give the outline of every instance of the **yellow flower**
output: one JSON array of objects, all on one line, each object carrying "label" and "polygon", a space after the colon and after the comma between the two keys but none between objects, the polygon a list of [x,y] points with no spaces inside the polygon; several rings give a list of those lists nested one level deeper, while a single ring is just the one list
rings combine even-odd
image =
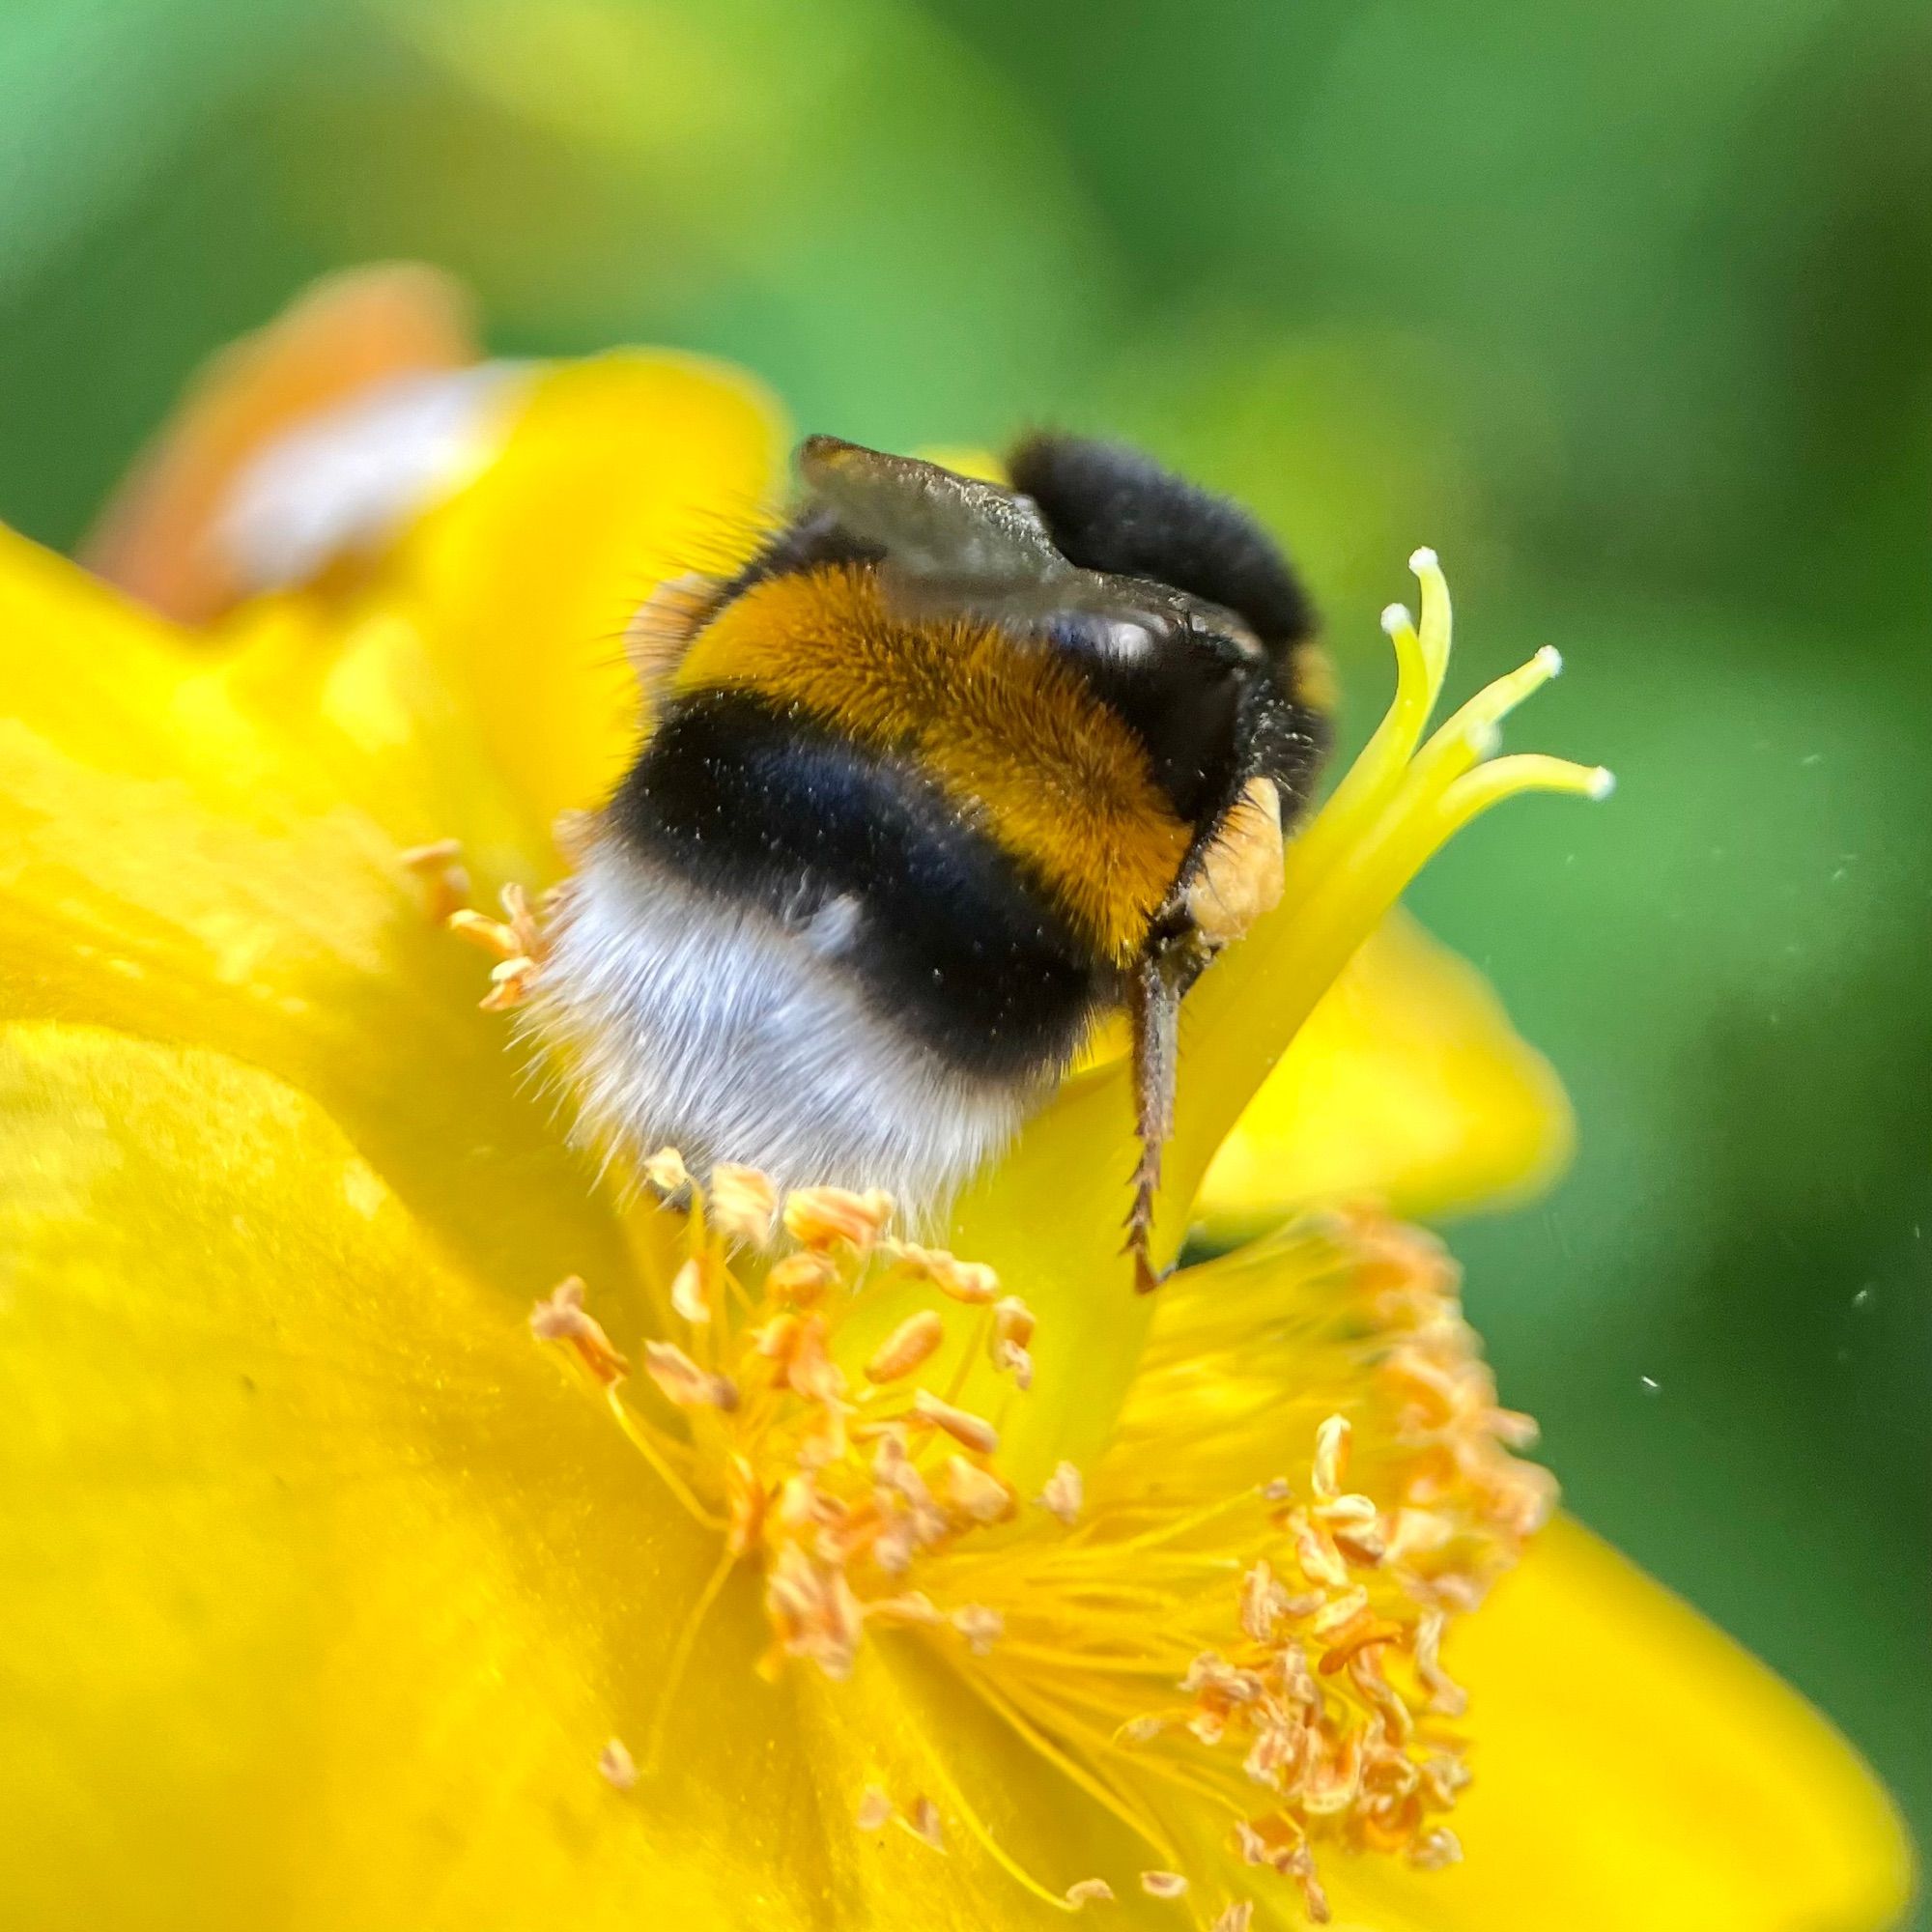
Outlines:
[{"label": "yellow flower", "polygon": [[[1078,1077],[959,1207],[946,1252],[910,1245],[882,1200],[818,1192],[776,1202],[754,1175],[721,1173],[703,1196],[666,1155],[634,1199],[597,1185],[477,1000],[476,962],[427,916],[455,889],[452,836],[478,894],[554,878],[554,813],[594,800],[622,757],[629,698],[615,639],[652,580],[725,553],[776,485],[780,430],[743,380],[687,358],[627,355],[519,378],[456,485],[359,571],[239,604],[209,635],[174,631],[18,539],[0,538],[0,633],[10,702],[0,729],[0,1250],[5,1253],[0,1902],[20,1926],[1022,1926],[1082,1909],[1135,1924],[1293,1922],[1322,1902],[1351,1927],[1878,1927],[1900,1909],[1907,1859],[1887,1804],[1842,1742],[1761,1668],[1573,1525],[1546,1528],[1511,1572],[1548,1497],[1479,1362],[1436,1247],[1369,1209],[1306,1208],[1277,1233],[1135,1298],[1115,1249],[1132,1159],[1122,1073],[1104,1060]],[[1347,978],[1348,962],[1429,849],[1499,795],[1597,781],[1554,760],[1490,758],[1495,723],[1550,667],[1531,666],[1421,745],[1448,649],[1446,590],[1424,556],[1422,621],[1390,620],[1403,678],[1391,719],[1292,854],[1285,902],[1190,1000],[1159,1244],[1178,1249],[1204,1177],[1275,1061],[1313,1037],[1323,1061],[1293,1076],[1356,1129],[1348,1161],[1297,1154],[1304,1185],[1454,1197],[1555,1154],[1561,1112],[1478,985],[1401,931]],[[1393,1036],[1454,1093],[1379,1167],[1372,1103]],[[1459,1165],[1469,1083],[1495,1082],[1524,1121]],[[1309,1024],[1340,977],[1355,1012]]]}]

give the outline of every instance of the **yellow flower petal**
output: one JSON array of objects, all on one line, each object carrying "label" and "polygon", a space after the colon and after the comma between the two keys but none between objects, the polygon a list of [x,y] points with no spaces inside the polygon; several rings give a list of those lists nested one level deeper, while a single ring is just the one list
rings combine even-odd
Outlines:
[{"label": "yellow flower petal", "polygon": [[[512,1080],[499,1031],[471,1013],[464,960],[428,929],[393,864],[398,835],[441,799],[463,823],[420,825],[534,853],[553,809],[595,798],[623,755],[631,698],[614,634],[652,580],[692,563],[726,568],[759,513],[771,424],[746,389],[674,358],[626,358],[541,378],[512,454],[423,525],[370,589],[266,606],[237,621],[226,659],[192,668],[170,641],[15,545],[0,550],[0,616],[21,710],[0,732],[0,958],[6,1012],[92,1025],[10,1026],[0,1039],[0,1245],[14,1267],[0,1314],[0,1469],[18,1503],[0,1527],[0,1636],[16,1694],[0,1700],[0,1893],[26,1922],[365,1927],[538,1923],[981,1926],[1059,1921],[1049,1899],[1017,1888],[993,1841],[1059,1887],[1146,1862],[1106,1816],[887,1632],[842,1687],[796,1672],[766,1689],[752,1672],[767,1637],[750,1575],[714,1569],[719,1545],[669,1507],[614,1431],[542,1360],[504,1294],[589,1272],[607,1309],[629,1289],[616,1237]],[[1445,1878],[1346,1863],[1331,1877],[1343,1920],[1380,1931],[1533,1922],[1808,1928],[1879,1925],[1903,1892],[1905,1857],[1882,1800],[1822,1724],[1724,1643],[1573,1533],[1478,1615],[1454,1662],[1486,1714],[1467,1869]],[[1040,1377],[1113,1384],[1080,1428],[1104,1430],[1148,1316],[1099,1299],[1096,1259],[1127,1125],[1118,1079],[1072,1087],[1038,1158],[961,1209],[1028,1300],[1092,1308]],[[1228,1033],[1238,971],[1203,989],[1227,1065],[1182,1144],[1173,1192],[1183,1198],[1267,1055]],[[1591,774],[1520,760],[1444,792],[1444,825],[1517,783],[1590,789]],[[1263,1020],[1285,1039],[1320,981],[1276,960],[1246,980],[1285,997]],[[874,1788],[921,1827],[874,1846],[850,1822]],[[702,554],[730,473],[758,479]],[[1171,1923],[1156,1903],[1122,1897],[1123,1923]],[[491,755],[515,771],[514,799],[477,778]],[[1350,922],[1331,907],[1332,965],[1347,957]]]},{"label": "yellow flower petal", "polygon": [[299,694],[330,680],[302,674],[292,651],[272,675],[254,660],[214,663],[62,561],[0,530],[0,659],[11,715],[0,723],[0,1015],[110,1024],[147,1037],[214,1045],[318,1095],[412,1207],[490,1277],[522,1295],[533,1277],[615,1271],[622,1252],[614,1226],[591,1208],[588,1169],[559,1144],[541,1097],[522,1092],[500,1021],[477,1011],[475,957],[434,926],[396,852],[405,839],[469,828],[426,815],[468,796],[479,823],[502,823],[486,781],[462,764],[460,741],[397,723],[409,749],[360,741],[352,727],[302,710]]},{"label": "yellow flower petal", "polygon": [[[533,1342],[521,1315],[448,1263],[316,1105],[269,1076],[209,1052],[163,1047],[95,1030],[28,1025],[0,1030],[0,1242],[11,1266],[0,1321],[0,1640],[9,1688],[0,1702],[0,1893],[10,1924],[348,1932],[565,1924],[628,1932],[637,1926],[959,1928],[1061,1922],[990,1864],[975,1817],[1073,1879],[1132,1862],[1122,1833],[1067,1803],[1056,1776],[916,1659],[870,1659],[849,1687],[796,1672],[769,1686],[752,1668],[767,1639],[751,1577],[734,1576],[700,1633],[657,1772],[623,1794],[598,1764],[611,1737],[645,1761],[681,1620],[704,1588],[718,1547],[664,1498],[622,1437]],[[930,1798],[948,1847],[943,1856],[900,1832],[865,1839],[851,1820],[872,1782],[906,1806]]]},{"label": "yellow flower petal", "polygon": [[599,804],[620,773],[637,734],[637,685],[622,649],[625,627],[658,581],[691,571],[726,576],[747,558],[782,484],[785,431],[776,405],[753,381],[724,365],[667,353],[615,353],[548,370],[535,382],[497,458],[407,539],[392,567],[391,587],[409,620],[430,640],[444,677],[473,717],[482,743],[546,831],[558,810]]},{"label": "yellow flower petal", "polygon": [[1532,1192],[1554,1177],[1571,1151],[1574,1122],[1561,1084],[1548,1063],[1521,1039],[1481,974],[1399,912],[1374,933],[1302,1028],[1210,1164],[1195,1211],[1211,1238],[1224,1242],[1253,1235],[1311,1201],[1364,1195],[1382,1199],[1406,1215],[1425,1215]]},{"label": "yellow flower petal", "polygon": [[1498,1926],[1546,1925],[1589,1932],[1875,1932],[1897,1923],[1911,1890],[1911,1854],[1896,1816],[1870,1774],[1839,1736],[1772,1673],[1579,1525],[1555,1522],[1477,1614],[1463,1621],[1450,1664],[1479,1716],[1475,1782],[1455,1814],[1467,1858],[1451,1871],[1411,1877],[1365,1862],[1335,1870],[1338,1922],[1382,1931],[1493,1932]]}]

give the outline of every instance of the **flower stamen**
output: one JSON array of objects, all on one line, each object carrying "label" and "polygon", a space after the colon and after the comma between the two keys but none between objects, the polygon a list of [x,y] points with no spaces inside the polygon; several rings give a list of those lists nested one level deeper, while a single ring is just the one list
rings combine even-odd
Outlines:
[{"label": "flower stamen", "polygon": [[557,1284],[549,1296],[537,1302],[530,1315],[530,1329],[539,1341],[565,1343],[573,1350],[579,1361],[597,1382],[608,1388],[622,1380],[630,1372],[629,1362],[614,1347],[599,1322],[584,1310],[586,1286],[582,1277],[572,1275]]},{"label": "flower stamen", "polygon": [[491,970],[492,989],[479,1004],[485,1011],[507,1011],[526,1003],[533,994],[540,966],[546,950],[543,929],[523,887],[513,881],[502,888],[500,898],[505,917],[496,921],[470,907],[462,907],[448,913],[443,923],[451,931],[497,956],[498,963]]},{"label": "flower stamen", "polygon": [[462,842],[451,837],[410,848],[398,853],[398,865],[417,877],[423,891],[426,914],[433,924],[441,925],[468,904],[471,889],[469,875],[462,861]]}]

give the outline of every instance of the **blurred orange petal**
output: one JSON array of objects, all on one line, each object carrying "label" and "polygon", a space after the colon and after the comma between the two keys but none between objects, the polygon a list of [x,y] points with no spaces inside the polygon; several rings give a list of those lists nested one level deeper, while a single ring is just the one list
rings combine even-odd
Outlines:
[{"label": "blurred orange petal", "polygon": [[398,263],[360,267],[318,281],[267,327],[221,351],[195,379],[175,414],[117,490],[81,549],[82,559],[99,575],[161,613],[185,622],[207,622],[235,602],[243,589],[217,538],[216,526],[227,493],[245,465],[286,431],[359,391],[394,378],[463,368],[477,358],[469,298],[455,280],[426,266]]}]

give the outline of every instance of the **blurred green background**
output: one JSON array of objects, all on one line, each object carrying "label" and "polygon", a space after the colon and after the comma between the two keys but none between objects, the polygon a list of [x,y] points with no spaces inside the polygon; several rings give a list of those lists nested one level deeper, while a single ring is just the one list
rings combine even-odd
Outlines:
[{"label": "blurred green background", "polygon": [[0,515],[66,545],[194,363],[327,267],[387,254],[432,258],[474,282],[500,350],[570,353],[627,339],[676,342],[742,358],[777,385],[804,425],[892,445],[985,441],[1040,419],[1134,437],[1255,503],[1293,545],[1322,599],[1359,724],[1385,688],[1377,610],[1410,591],[1402,559],[1423,540],[1442,550],[1460,599],[1464,688],[1555,640],[1572,669],[1518,737],[1618,769],[1613,807],[1527,804],[1490,820],[1431,871],[1415,898],[1427,920],[1484,965],[1574,1087],[1584,1133],[1576,1171],[1548,1202],[1452,1233],[1510,1402],[1538,1412],[1573,1506],[1792,1677],[1863,1745],[1932,1842],[1932,788],[1927,519],[1932,499],[1932,12],[1919,0],[1628,0],[1583,9],[1508,0],[1038,6],[1036,0],[5,0],[0,26]]}]

